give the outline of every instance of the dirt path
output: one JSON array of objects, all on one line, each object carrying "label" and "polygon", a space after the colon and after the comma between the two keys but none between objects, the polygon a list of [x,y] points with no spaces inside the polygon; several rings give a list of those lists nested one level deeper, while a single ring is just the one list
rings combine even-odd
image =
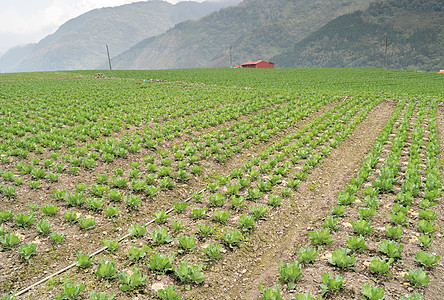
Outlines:
[{"label": "dirt path", "polygon": [[[271,212],[267,220],[248,238],[252,239],[242,244],[241,248],[224,256],[221,262],[206,271],[207,278],[203,287],[195,287],[190,292],[185,294],[185,298],[202,299],[257,299],[260,293],[257,288],[261,283],[268,287],[267,282],[275,282],[278,275],[278,261],[289,261],[295,259],[297,249],[308,241],[306,230],[329,213],[330,205],[336,204],[336,195],[356,172],[366,152],[370,150],[374,140],[390,117],[396,104],[392,101],[385,101],[374,109],[368,116],[340,146],[332,152],[330,156],[308,176],[306,181],[302,182],[298,190],[291,200],[283,203],[281,207]],[[303,279],[298,285],[305,286],[304,281],[313,279]]]}]

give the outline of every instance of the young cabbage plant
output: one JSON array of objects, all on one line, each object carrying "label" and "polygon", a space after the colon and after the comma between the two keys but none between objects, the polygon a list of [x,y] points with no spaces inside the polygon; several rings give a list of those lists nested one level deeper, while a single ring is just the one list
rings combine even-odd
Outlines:
[{"label": "young cabbage plant", "polygon": [[95,274],[100,277],[110,279],[115,278],[118,276],[116,267],[114,261],[104,261],[102,258],[99,262],[99,266],[98,264]]},{"label": "young cabbage plant", "polygon": [[365,241],[364,237],[360,236],[359,237],[353,236],[351,237],[347,237],[346,242],[349,249],[355,252],[362,251],[367,249],[369,248],[365,246]]},{"label": "young cabbage plant", "polygon": [[313,245],[318,245],[325,244],[327,245],[332,243],[334,241],[333,240],[330,236],[330,230],[328,229],[324,229],[320,231],[312,230],[314,231],[309,231],[308,234],[309,238]]},{"label": "young cabbage plant", "polygon": [[198,234],[203,237],[209,236],[209,235],[213,234],[213,229],[211,225],[212,224],[196,224],[196,227],[199,229]]},{"label": "young cabbage plant", "polygon": [[50,240],[54,243],[58,244],[62,244],[64,243],[65,233],[60,233],[53,231],[50,236]]},{"label": "young cabbage plant", "polygon": [[182,261],[181,261],[178,267],[176,267],[174,271],[175,275],[179,278],[181,282],[195,283],[198,284],[202,283],[205,279],[205,275],[202,271],[203,267],[203,262],[198,265],[190,265],[188,264],[188,260],[184,260]]},{"label": "young cabbage plant", "polygon": [[394,260],[393,258],[388,259],[390,260],[375,258],[377,257],[373,257],[372,259],[371,257],[369,268],[372,272],[382,275],[386,275],[391,276],[388,272],[391,264]]},{"label": "young cabbage plant", "polygon": [[399,226],[392,227],[388,224],[386,224],[385,227],[386,236],[390,239],[395,240],[399,240],[402,238],[403,232],[402,226],[398,225]]},{"label": "young cabbage plant", "polygon": [[224,204],[225,200],[224,196],[223,195],[219,193],[215,193],[210,195],[209,200],[212,204],[213,206],[218,207],[222,206]]},{"label": "young cabbage plant", "polygon": [[87,288],[84,284],[80,284],[76,282],[71,283],[67,282],[65,282],[61,293],[57,294],[58,295],[54,298],[57,299],[77,299],[82,292]]},{"label": "young cabbage plant", "polygon": [[153,213],[155,218],[155,222],[158,223],[165,223],[170,216],[163,210],[161,210]]},{"label": "young cabbage plant", "polygon": [[422,248],[426,248],[430,247],[434,238],[433,236],[425,235],[420,235],[422,236],[418,237],[418,242],[419,240],[420,245]]},{"label": "young cabbage plant", "polygon": [[260,206],[256,206],[252,205],[249,207],[253,215],[256,219],[260,219],[264,220],[266,219],[265,216],[268,212],[268,209],[266,205],[262,204]]},{"label": "young cabbage plant", "polygon": [[295,282],[301,278],[303,274],[302,273],[299,263],[295,260],[292,265],[291,263],[282,264],[282,262],[278,262],[279,267],[278,271],[281,276],[279,280],[284,283],[287,283],[289,289],[293,289],[295,285]]},{"label": "young cabbage plant", "polygon": [[338,290],[342,288],[345,282],[345,278],[340,275],[333,276],[330,272],[321,275],[322,282],[320,286],[322,290],[322,295],[324,295],[329,292],[331,291]]},{"label": "young cabbage plant", "polygon": [[326,228],[332,230],[336,230],[340,228],[340,225],[337,225],[337,223],[338,219],[333,216],[330,215],[325,218],[324,223],[322,226],[324,228]]},{"label": "young cabbage plant", "polygon": [[119,239],[113,240],[103,239],[102,241],[103,245],[107,247],[107,251],[110,252],[115,252],[119,247]]},{"label": "young cabbage plant", "polygon": [[48,204],[48,205],[41,207],[40,209],[45,215],[50,216],[54,216],[56,213],[58,209],[57,205]]},{"label": "young cabbage plant", "polygon": [[90,294],[90,299],[93,300],[115,300],[115,298],[116,294],[113,292],[110,293],[108,297],[105,292],[99,292],[91,291]]},{"label": "young cabbage plant", "polygon": [[233,249],[241,242],[242,236],[241,232],[237,229],[233,229],[235,230],[229,231],[225,230],[222,238],[222,242],[227,245],[230,249]]},{"label": "young cabbage plant", "polygon": [[129,227],[128,231],[132,236],[136,238],[139,237],[143,237],[146,233],[146,231],[145,224],[141,225],[136,223],[137,224],[134,224],[130,227]]},{"label": "young cabbage plant", "polygon": [[213,240],[209,245],[201,250],[204,253],[208,256],[207,260],[212,260],[221,259],[222,257],[221,252],[226,252],[220,244],[214,244]]},{"label": "young cabbage plant", "polygon": [[147,279],[147,275],[142,275],[139,269],[135,268],[134,270],[120,273],[119,279],[122,284],[119,288],[124,292],[136,290],[141,290],[146,283]]},{"label": "young cabbage plant", "polygon": [[41,234],[45,234],[49,233],[50,230],[52,226],[44,217],[43,219],[41,219],[39,223],[38,223],[36,227],[39,233]]},{"label": "young cabbage plant", "polygon": [[222,224],[226,224],[228,217],[232,214],[228,211],[216,210],[214,213],[214,217],[213,215],[214,220]]},{"label": "young cabbage plant", "polygon": [[128,253],[127,252],[127,257],[132,261],[136,261],[140,260],[146,256],[146,253],[149,249],[149,247],[145,245],[144,245],[140,248],[135,247],[135,246],[136,245],[132,244],[130,249]]},{"label": "young cabbage plant", "polygon": [[96,222],[94,217],[86,218],[80,217],[79,219],[79,223],[81,228],[86,230],[88,229],[92,229],[96,226],[95,225]]},{"label": "young cabbage plant", "polygon": [[31,243],[32,242],[21,245],[20,246],[18,250],[19,253],[21,257],[27,261],[29,261],[30,257],[34,255],[36,255],[37,244]]},{"label": "young cabbage plant", "polygon": [[184,201],[173,201],[173,208],[176,213],[182,213],[188,207],[188,203]]},{"label": "young cabbage plant", "polygon": [[353,266],[356,262],[355,254],[351,256],[347,254],[352,250],[345,248],[340,248],[333,251],[332,256],[328,259],[329,263],[338,267],[342,268],[353,267]]},{"label": "young cabbage plant", "polygon": [[364,220],[358,220],[356,221],[351,223],[355,233],[359,234],[360,235],[366,235],[370,234],[373,230],[372,226],[371,228],[372,221],[368,222]]},{"label": "young cabbage plant", "polygon": [[282,300],[284,299],[281,294],[280,289],[280,285],[278,284],[274,289],[270,287],[268,288],[264,288],[261,284],[258,288],[260,292],[261,291],[263,295],[263,296],[258,299],[261,300]]},{"label": "young cabbage plant", "polygon": [[365,300],[383,300],[384,298],[384,292],[383,288],[373,287],[368,283],[364,285],[362,291],[362,299]]},{"label": "young cabbage plant", "polygon": [[400,300],[424,300],[424,299],[421,294],[417,293],[413,293],[415,294],[412,294],[412,296],[407,296],[407,299],[405,296],[401,296]]},{"label": "young cabbage plant", "polygon": [[158,252],[157,252],[149,257],[148,267],[155,272],[159,274],[163,274],[167,272],[168,271],[172,270],[172,264],[175,258],[174,253],[173,253],[168,257],[165,255]]},{"label": "young cabbage plant", "polygon": [[75,265],[81,268],[87,268],[91,266],[94,259],[94,257],[89,254],[85,254],[81,251],[80,250],[77,254],[77,261],[76,259]]},{"label": "young cabbage plant", "polygon": [[316,249],[308,247],[304,248],[305,247],[301,247],[299,250],[299,255],[298,262],[302,263],[303,264],[307,264],[314,261],[318,256]]},{"label": "young cabbage plant", "polygon": [[428,235],[431,234],[432,234],[437,231],[436,230],[434,227],[434,221],[429,221],[422,219],[423,220],[419,220],[417,224],[418,230],[424,234]]},{"label": "young cabbage plant", "polygon": [[35,223],[37,219],[34,216],[34,214],[31,210],[28,215],[21,213],[17,214],[16,217],[15,224],[20,227],[22,227],[25,229],[27,229]]},{"label": "young cabbage plant", "polygon": [[163,289],[159,289],[157,292],[158,297],[163,300],[182,300],[182,296],[178,295],[175,290],[175,286],[168,286]]},{"label": "young cabbage plant", "polygon": [[250,215],[244,214],[243,214],[239,217],[238,222],[240,223],[242,232],[243,231],[247,231],[255,227],[255,217]]},{"label": "young cabbage plant", "polygon": [[76,211],[72,211],[70,212],[68,211],[64,213],[64,219],[69,222],[73,222],[73,223],[77,221],[78,218],[77,213]]},{"label": "young cabbage plant", "polygon": [[20,242],[20,241],[19,237],[10,232],[9,233],[4,235],[0,235],[0,244],[5,248],[1,248],[0,246],[0,251],[3,251],[3,249],[9,250],[13,247]]},{"label": "young cabbage plant", "polygon": [[202,208],[192,208],[191,215],[192,218],[197,219],[202,219],[206,217],[206,213],[208,210],[207,206]]},{"label": "young cabbage plant", "polygon": [[430,281],[431,280],[426,271],[425,272],[422,268],[418,268],[415,272],[412,268],[409,268],[409,273],[404,275],[404,277],[408,280],[416,287],[424,286],[428,284]]},{"label": "young cabbage plant", "polygon": [[177,237],[177,239],[181,248],[181,249],[178,250],[179,253],[189,252],[195,249],[196,247],[196,238],[192,236],[183,236],[181,235]]},{"label": "young cabbage plant", "polygon": [[414,260],[421,265],[427,268],[432,268],[436,267],[439,260],[440,260],[440,257],[441,256],[430,253],[431,252],[427,253],[425,251],[418,251],[415,256]]},{"label": "young cabbage plant", "polygon": [[172,242],[173,238],[172,236],[168,234],[168,229],[165,227],[161,227],[159,228],[154,230],[151,234],[152,239],[154,240],[156,244],[163,244]]}]

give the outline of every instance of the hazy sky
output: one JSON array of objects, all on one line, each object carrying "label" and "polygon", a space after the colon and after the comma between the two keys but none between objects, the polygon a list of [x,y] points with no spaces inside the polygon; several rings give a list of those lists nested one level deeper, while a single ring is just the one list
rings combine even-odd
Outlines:
[{"label": "hazy sky", "polygon": [[[58,27],[68,20],[78,16],[83,13],[96,8],[116,6],[134,2],[139,2],[134,0],[0,0],[0,56],[10,48],[22,44],[37,42],[47,35],[56,31]],[[171,3],[176,3],[185,0],[165,0]],[[202,2],[205,0],[194,0],[198,2]]]}]

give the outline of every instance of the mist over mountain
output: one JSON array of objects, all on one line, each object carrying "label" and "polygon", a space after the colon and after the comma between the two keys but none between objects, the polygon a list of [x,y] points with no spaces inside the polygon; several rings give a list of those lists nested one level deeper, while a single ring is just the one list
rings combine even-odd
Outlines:
[{"label": "mist over mountain", "polygon": [[190,1],[180,2],[174,5],[164,1],[154,0],[152,1],[140,2],[114,7],[95,9],[66,22],[53,34],[49,35],[36,44],[11,49],[0,58],[0,71],[4,72],[19,71],[41,71],[60,70],[93,69],[107,61],[106,49],[105,45],[109,45],[110,55],[114,56],[128,49],[141,40],[163,33],[174,25],[183,21],[197,19],[223,7],[239,3],[239,0],[206,1],[201,3]]}]

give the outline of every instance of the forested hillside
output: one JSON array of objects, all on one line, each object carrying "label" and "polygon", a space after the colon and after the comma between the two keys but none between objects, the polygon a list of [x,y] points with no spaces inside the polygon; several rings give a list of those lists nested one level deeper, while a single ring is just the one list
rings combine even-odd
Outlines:
[{"label": "forested hillside", "polygon": [[416,69],[434,71],[444,68],[444,0],[419,0],[415,1],[399,0],[373,2],[368,9],[339,17],[326,25],[300,42],[291,50],[271,58],[280,67],[384,67],[385,61],[385,49],[386,37],[388,41],[387,62],[388,68],[405,69]]},{"label": "forested hillside", "polygon": [[233,65],[252,59],[266,59],[291,48],[298,41],[305,37],[336,17],[356,10],[366,8],[371,0],[329,0],[325,1],[315,0],[246,0],[236,6],[226,8],[195,21],[189,21],[178,24],[172,29],[162,35],[144,40],[113,60],[115,67],[121,69],[154,69],[177,68],[206,67],[229,67],[229,48],[233,45]]}]

